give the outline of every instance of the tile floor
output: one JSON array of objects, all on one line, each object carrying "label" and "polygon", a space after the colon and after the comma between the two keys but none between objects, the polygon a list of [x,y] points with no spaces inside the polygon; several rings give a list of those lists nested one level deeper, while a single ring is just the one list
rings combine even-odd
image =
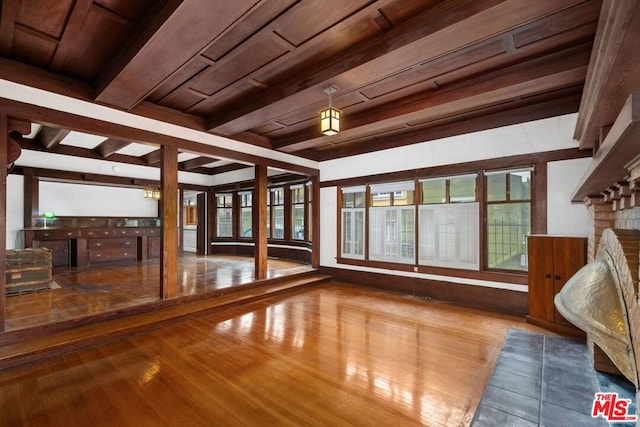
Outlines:
[{"label": "tile floor", "polygon": [[[512,328],[508,333],[471,425],[475,427],[494,426],[543,426],[547,427],[562,426],[609,426],[608,422],[601,418],[592,418],[591,413],[594,395],[598,391],[617,391],[621,397],[634,399],[634,386],[622,377],[598,373],[594,370],[589,360],[588,351],[584,343],[562,337],[542,335]],[[634,404],[628,414],[636,414],[636,409]],[[626,424],[616,423],[615,426],[620,427]]]}]

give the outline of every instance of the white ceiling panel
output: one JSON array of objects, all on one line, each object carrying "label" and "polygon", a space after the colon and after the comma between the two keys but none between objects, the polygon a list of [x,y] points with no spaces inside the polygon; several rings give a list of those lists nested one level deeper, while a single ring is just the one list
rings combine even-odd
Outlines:
[{"label": "white ceiling panel", "polygon": [[184,152],[182,152],[178,154],[178,162],[180,162],[188,160],[199,157],[201,157],[201,155],[190,153]]},{"label": "white ceiling panel", "polygon": [[116,152],[119,154],[134,156],[138,157],[143,156],[158,149],[159,147],[151,145],[134,142]]},{"label": "white ceiling panel", "polygon": [[72,131],[61,141],[61,145],[65,145],[89,149],[93,149],[108,138],[105,137],[73,131]]}]

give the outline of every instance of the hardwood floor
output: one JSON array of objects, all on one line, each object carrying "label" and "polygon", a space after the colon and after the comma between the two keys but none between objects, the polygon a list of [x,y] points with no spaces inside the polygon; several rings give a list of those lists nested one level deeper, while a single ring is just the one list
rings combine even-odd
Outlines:
[{"label": "hardwood floor", "polygon": [[[55,270],[52,278],[60,288],[12,295],[7,296],[5,319],[6,330],[13,330],[67,320],[157,301],[159,293],[158,289],[160,268],[157,260]],[[184,296],[233,287],[253,282],[254,263],[253,258],[233,256],[198,256],[191,254],[186,254],[178,259],[178,270],[179,296]],[[267,277],[272,278],[311,270],[310,265],[287,260],[269,259]]]},{"label": "hardwood floor", "polygon": [[3,425],[123,426],[226,425],[391,425],[466,426],[471,420],[507,331],[512,327],[541,332],[521,318],[341,284],[329,284],[283,296],[273,297],[254,303],[43,362],[0,372],[0,409]]}]

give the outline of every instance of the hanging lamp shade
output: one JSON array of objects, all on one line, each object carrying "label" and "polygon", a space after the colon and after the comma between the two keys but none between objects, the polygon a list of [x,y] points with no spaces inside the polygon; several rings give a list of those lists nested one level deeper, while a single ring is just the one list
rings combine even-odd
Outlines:
[{"label": "hanging lamp shade", "polygon": [[340,130],[340,111],[334,108],[330,107],[326,109],[321,111],[321,131],[324,135],[328,135],[328,136],[337,134]]},{"label": "hanging lamp shade", "polygon": [[333,86],[330,86],[323,89],[324,92],[328,94],[329,98],[329,106],[325,109],[320,112],[320,117],[321,133],[328,136],[337,134],[340,130],[340,120],[341,112],[337,109],[332,107],[332,99],[331,95],[336,92],[337,92],[337,88]]}]

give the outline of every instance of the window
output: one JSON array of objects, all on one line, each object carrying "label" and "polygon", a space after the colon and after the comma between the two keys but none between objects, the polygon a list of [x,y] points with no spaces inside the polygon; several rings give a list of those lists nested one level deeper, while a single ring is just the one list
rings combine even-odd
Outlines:
[{"label": "window", "polygon": [[527,270],[526,249],[526,235],[530,233],[531,223],[531,174],[532,168],[523,168],[518,170],[500,171],[485,171],[487,191],[487,265],[489,269]]},{"label": "window", "polygon": [[194,200],[185,200],[183,206],[183,225],[188,226],[192,226],[197,225],[197,207],[195,204]]},{"label": "window", "polygon": [[341,256],[345,258],[364,259],[365,253],[365,186],[342,188],[342,202],[341,217],[342,233]]},{"label": "window", "polygon": [[252,192],[239,192],[240,209],[239,234],[241,238],[252,238],[252,217]]},{"label": "window", "polygon": [[418,211],[419,219],[419,236],[418,261],[420,265],[479,270],[480,265],[479,258],[479,205],[476,201],[476,180],[477,176],[474,174],[462,176],[421,180],[422,200]]},{"label": "window", "polygon": [[291,186],[292,206],[292,240],[304,240],[305,205],[305,188],[303,185]]},{"label": "window", "polygon": [[277,189],[272,189],[271,192],[272,199],[271,201],[270,212],[273,217],[272,218],[273,229],[270,233],[272,238],[279,239],[284,239],[284,188],[279,188]]},{"label": "window", "polygon": [[415,208],[413,204],[414,181],[400,182],[371,185],[372,205],[369,210],[369,259],[388,262],[415,263]]},{"label": "window", "polygon": [[233,229],[232,223],[233,213],[233,204],[232,202],[233,198],[232,194],[219,194],[215,196],[217,201],[216,232],[217,237],[233,237],[232,231]]},{"label": "window", "polygon": [[267,222],[267,238],[271,238],[271,229],[272,229],[271,225],[272,221],[271,212],[271,192],[268,188],[267,191],[267,198],[266,196],[267,204],[266,212]]},{"label": "window", "polygon": [[312,224],[313,224],[312,220],[313,216],[312,201],[312,185],[310,181],[306,183],[307,191],[307,196],[308,200],[307,209],[307,226],[308,228],[307,233],[308,237],[308,241],[312,241],[312,231],[313,229]]}]

